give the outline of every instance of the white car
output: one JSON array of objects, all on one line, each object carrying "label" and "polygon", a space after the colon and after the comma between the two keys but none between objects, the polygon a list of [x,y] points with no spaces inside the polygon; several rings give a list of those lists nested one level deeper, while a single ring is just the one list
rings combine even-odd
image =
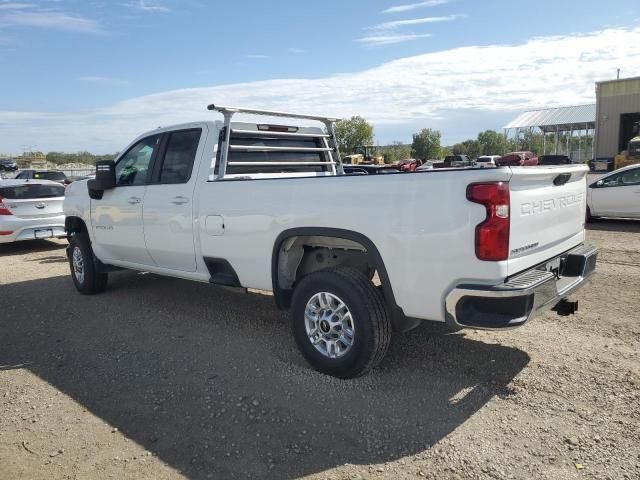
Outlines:
[{"label": "white car", "polygon": [[421,171],[432,170],[435,168],[435,164],[442,163],[442,161],[438,160],[426,160],[421,166],[417,167],[416,171]]},{"label": "white car", "polygon": [[502,157],[499,155],[485,155],[477,158],[476,162],[476,166],[483,168],[484,167],[494,167],[497,165],[497,161]]},{"label": "white car", "polygon": [[0,180],[0,243],[8,243],[18,241],[67,236],[64,229],[65,219],[63,212],[63,205],[65,189],[60,183],[46,180]]},{"label": "white car", "polygon": [[[273,291],[277,307],[290,311],[295,339],[304,357],[320,372],[344,378],[362,375],[382,360],[393,332],[407,331],[424,320],[447,323],[452,329],[469,328],[506,329],[522,325],[544,310],[555,307],[559,314],[572,314],[578,304],[567,299],[595,270],[597,249],[585,245],[586,165],[574,165],[531,168],[437,169],[404,175],[345,175],[339,155],[332,118],[212,105],[208,108],[223,114],[224,122],[199,122],[153,130],[135,139],[115,161],[97,162],[95,180],[73,182],[67,189],[64,205],[71,275],[78,292],[97,295],[107,287],[108,271],[124,268],[226,286]],[[321,122],[325,128],[291,124],[231,122],[232,117],[240,113]],[[380,289],[370,281],[377,271]]]},{"label": "white car", "polygon": [[587,201],[587,218],[602,217],[640,218],[640,163],[619,169],[606,175],[589,185]]}]

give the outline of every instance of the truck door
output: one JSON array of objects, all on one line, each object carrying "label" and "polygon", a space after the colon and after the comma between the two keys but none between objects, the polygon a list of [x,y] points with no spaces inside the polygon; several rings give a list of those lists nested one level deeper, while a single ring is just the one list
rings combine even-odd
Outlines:
[{"label": "truck door", "polygon": [[134,145],[117,161],[115,170],[116,178],[116,188],[104,192],[102,199],[91,199],[91,222],[95,241],[94,248],[98,257],[105,261],[112,260],[151,266],[153,263],[147,251],[144,236],[142,214],[147,185],[151,177],[152,165],[158,151],[161,135],[152,135],[141,140]]},{"label": "truck door", "polygon": [[195,249],[193,227],[193,197],[197,176],[197,164],[195,160],[203,154],[197,147],[205,144],[207,128],[200,127],[167,132],[164,136],[161,150],[155,165],[152,183],[147,188],[143,213],[144,223],[144,237],[149,254],[157,266],[173,270],[192,272],[196,271]]}]

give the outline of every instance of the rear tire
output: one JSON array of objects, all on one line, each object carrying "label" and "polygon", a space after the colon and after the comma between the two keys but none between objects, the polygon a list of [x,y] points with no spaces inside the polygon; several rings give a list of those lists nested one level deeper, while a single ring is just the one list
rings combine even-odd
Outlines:
[{"label": "rear tire", "polygon": [[69,241],[69,259],[71,274],[75,287],[81,294],[90,295],[103,292],[106,288],[108,280],[108,274],[98,272],[96,267],[95,258],[91,247],[90,240],[85,232],[74,234]]},{"label": "rear tire", "polygon": [[293,334],[300,351],[312,367],[325,374],[345,379],[363,375],[380,363],[387,351],[390,342],[392,329],[388,313],[381,293],[362,272],[352,268],[339,268],[334,270],[316,272],[304,277],[294,291],[291,311]]}]

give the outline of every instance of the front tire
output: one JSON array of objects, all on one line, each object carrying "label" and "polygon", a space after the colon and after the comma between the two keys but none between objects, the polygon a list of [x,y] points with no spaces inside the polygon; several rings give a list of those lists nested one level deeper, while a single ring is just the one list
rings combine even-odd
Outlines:
[{"label": "front tire", "polygon": [[335,270],[317,272],[304,277],[294,291],[291,311],[293,334],[300,351],[312,367],[323,373],[340,378],[351,378],[363,375],[380,363],[387,351],[391,336],[391,323],[382,295],[362,272],[351,268],[339,268]]},{"label": "front tire", "polygon": [[106,289],[108,278],[108,274],[98,272],[94,260],[94,256],[89,239],[85,233],[76,233],[71,238],[69,242],[69,259],[72,279],[77,290],[82,294],[89,295],[100,293]]}]

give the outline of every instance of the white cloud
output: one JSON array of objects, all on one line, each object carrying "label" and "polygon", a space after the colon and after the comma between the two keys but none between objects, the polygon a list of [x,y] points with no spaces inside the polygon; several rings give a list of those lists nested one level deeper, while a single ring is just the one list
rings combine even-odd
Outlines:
[{"label": "white cloud", "polygon": [[24,3],[8,2],[6,3],[1,3],[0,6],[0,11],[7,10],[16,10],[27,9],[35,7],[37,5],[30,3]]},{"label": "white cloud", "polygon": [[[484,125],[476,119],[519,110],[579,104],[594,102],[594,81],[613,78],[619,65],[629,75],[640,70],[640,27],[630,28],[613,28],[590,33],[538,38],[516,45],[468,46],[395,60],[367,70],[313,79],[280,79],[176,90],[126,100],[107,107],[76,113],[36,112],[0,112],[0,150],[18,151],[22,145],[36,138],[40,149],[75,151],[85,149],[99,152],[118,151],[137,134],[161,125],[221,117],[205,110],[207,104],[216,103],[340,116],[362,115],[376,125],[376,134],[385,141],[401,137],[387,138],[390,132],[406,131],[407,140],[414,125],[437,127],[453,117],[461,119],[455,125],[464,126],[464,112],[472,112],[479,128],[500,128],[501,124]],[[443,131],[444,137],[451,137],[450,132]]]},{"label": "white cloud", "polygon": [[354,40],[359,43],[362,43],[368,46],[378,46],[395,44],[418,39],[421,38],[427,38],[433,36],[430,34],[399,34],[392,33],[388,34],[383,34],[367,36]]},{"label": "white cloud", "polygon": [[385,22],[371,27],[368,27],[372,30],[391,30],[407,26],[412,26],[451,21],[464,17],[465,15],[457,14],[442,16],[428,17],[409,19]]},{"label": "white cloud", "polygon": [[154,13],[162,13],[169,12],[170,8],[163,4],[155,0],[136,0],[122,4],[126,7],[132,8],[143,12]]},{"label": "white cloud", "polygon": [[398,5],[388,8],[381,12],[387,14],[400,13],[410,11],[420,8],[437,6],[444,4],[449,3],[450,0],[429,0],[411,4]]},{"label": "white cloud", "polygon": [[303,49],[292,47],[290,47],[286,50],[290,53],[299,54],[303,54],[308,53],[308,51]]},{"label": "white cloud", "polygon": [[243,58],[248,59],[266,59],[270,58],[269,56],[262,54],[248,54],[243,56]]},{"label": "white cloud", "polygon": [[129,85],[130,82],[127,80],[109,77],[101,76],[92,76],[83,76],[78,78],[78,81],[89,83],[110,85],[117,86],[124,86]]},{"label": "white cloud", "polygon": [[0,4],[0,25],[7,26],[21,26],[86,33],[101,33],[102,29],[99,23],[91,19],[77,15],[73,15],[51,9],[39,9],[36,4],[26,3],[7,2]]}]

